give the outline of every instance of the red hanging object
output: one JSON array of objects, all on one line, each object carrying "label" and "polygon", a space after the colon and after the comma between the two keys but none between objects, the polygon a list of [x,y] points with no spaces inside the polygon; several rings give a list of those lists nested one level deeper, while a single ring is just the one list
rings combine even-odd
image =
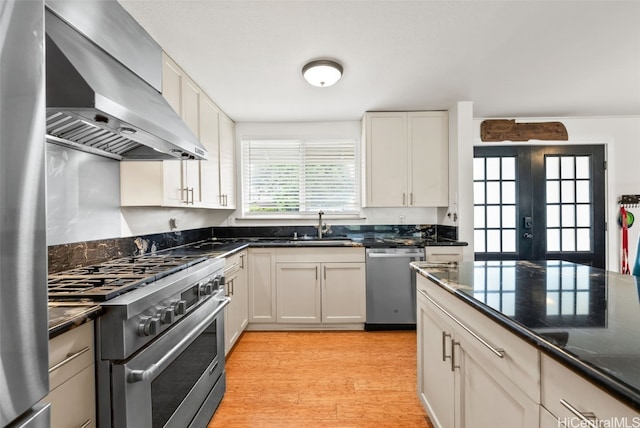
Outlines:
[{"label": "red hanging object", "polygon": [[620,208],[620,214],[622,230],[622,255],[621,274],[630,274],[630,270],[628,258],[628,226],[627,213],[623,205]]}]

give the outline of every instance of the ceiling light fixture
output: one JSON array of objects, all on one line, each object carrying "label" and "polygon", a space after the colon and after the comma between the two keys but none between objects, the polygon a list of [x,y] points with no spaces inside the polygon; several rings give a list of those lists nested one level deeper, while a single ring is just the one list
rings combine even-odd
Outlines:
[{"label": "ceiling light fixture", "polygon": [[341,78],[343,70],[342,66],[335,61],[327,60],[316,60],[310,62],[303,67],[302,74],[307,82],[314,86],[321,87],[327,87],[333,85]]}]

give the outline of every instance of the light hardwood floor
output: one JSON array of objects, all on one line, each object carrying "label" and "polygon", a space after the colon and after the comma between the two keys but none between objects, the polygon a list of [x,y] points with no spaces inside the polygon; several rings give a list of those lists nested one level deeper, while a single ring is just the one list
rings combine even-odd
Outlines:
[{"label": "light hardwood floor", "polygon": [[227,388],[225,397],[207,428],[230,427],[306,427],[432,427],[417,397],[416,388],[416,331],[389,332],[245,332],[227,360]]}]

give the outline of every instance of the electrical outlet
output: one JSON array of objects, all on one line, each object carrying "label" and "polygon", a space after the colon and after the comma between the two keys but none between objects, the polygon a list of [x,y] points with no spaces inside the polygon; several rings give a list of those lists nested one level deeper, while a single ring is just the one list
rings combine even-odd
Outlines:
[{"label": "electrical outlet", "polygon": [[401,215],[400,217],[399,215],[399,224],[404,224],[405,222],[405,216]]}]

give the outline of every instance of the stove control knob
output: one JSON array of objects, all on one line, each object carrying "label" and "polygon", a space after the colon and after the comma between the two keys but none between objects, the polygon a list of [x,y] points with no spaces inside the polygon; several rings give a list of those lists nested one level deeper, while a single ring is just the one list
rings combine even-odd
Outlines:
[{"label": "stove control knob", "polygon": [[212,280],[213,286],[214,289],[216,290],[221,288],[224,284],[221,279],[222,278],[221,276],[217,276]]},{"label": "stove control knob", "polygon": [[143,317],[140,322],[138,331],[140,336],[154,336],[159,332],[160,328],[160,319],[156,317]]},{"label": "stove control knob", "polygon": [[182,300],[173,303],[173,307],[175,315],[184,315],[186,311],[186,301]]},{"label": "stove control knob", "polygon": [[175,315],[174,308],[172,307],[166,307],[160,310],[160,320],[162,324],[171,324],[173,323],[175,319]]},{"label": "stove control knob", "polygon": [[202,295],[211,295],[213,292],[213,287],[211,283],[209,282],[206,283],[200,286],[200,291]]}]

